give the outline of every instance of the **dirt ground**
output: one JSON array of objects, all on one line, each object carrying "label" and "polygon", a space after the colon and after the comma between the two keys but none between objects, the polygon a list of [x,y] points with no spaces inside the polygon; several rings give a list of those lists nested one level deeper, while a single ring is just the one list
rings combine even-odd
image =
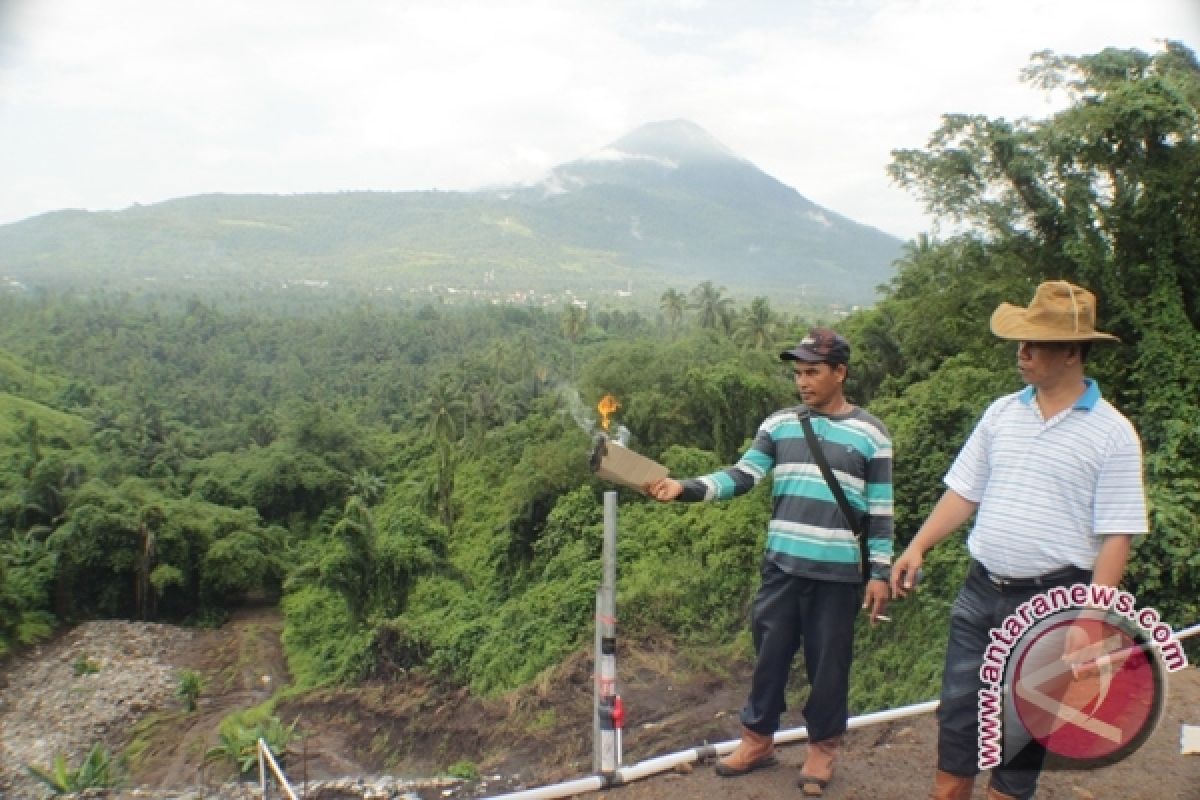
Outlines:
[{"label": "dirt ground", "polygon": [[[1169,695],[1163,715],[1152,737],[1137,751],[1121,763],[1099,770],[1043,773],[1037,795],[1040,800],[1200,800],[1200,755],[1181,755],[1181,724],[1200,725],[1200,670],[1192,667],[1169,678]],[[830,800],[903,800],[928,797],[932,784],[932,761],[936,747],[936,724],[932,713],[910,719],[861,729],[849,733],[835,779],[822,795]],[[779,748],[779,766],[736,778],[721,778],[706,764],[678,773],[669,773],[606,791],[610,800],[686,800],[690,798],[738,798],[742,800],[763,800],[802,796],[795,782],[804,757],[804,744]],[[978,780],[972,799],[982,800],[986,795],[986,774]]]},{"label": "dirt ground", "polygon": [[[420,792],[423,799],[492,796],[517,789],[585,777],[592,773],[591,736],[592,680],[590,656],[581,652],[528,688],[500,698],[481,700],[460,689],[447,689],[410,676],[348,690],[325,690],[279,704],[275,713],[305,735],[288,751],[286,771],[297,788],[319,779],[389,775],[414,779],[444,774],[453,763],[470,762],[487,780]],[[233,776],[223,764],[204,765],[204,751],[216,744],[216,727],[229,712],[259,704],[289,682],[279,638],[282,623],[277,609],[247,609],[219,630],[196,632],[170,656],[174,667],[199,671],[207,682],[196,712],[153,713],[127,737],[140,743],[130,783],[153,790],[217,785]],[[738,737],[738,715],[748,678],[745,665],[697,671],[665,646],[618,653],[618,676],[628,718],[623,745],[625,764]],[[1138,753],[1103,771],[1046,773],[1038,797],[1046,800],[1157,799],[1200,800],[1200,755],[1180,755],[1181,724],[1200,725],[1200,670],[1193,667],[1170,676],[1165,712],[1154,734]],[[824,794],[831,799],[927,797],[935,739],[934,717],[927,715],[851,731],[836,780]],[[781,746],[779,766],[736,779],[718,778],[707,763],[651,777],[604,792],[615,800],[800,797],[795,780],[804,745]],[[803,724],[797,712],[787,713],[785,728]],[[982,784],[974,797],[984,797]]]},{"label": "dirt ground", "polygon": [[219,630],[200,630],[175,654],[172,665],[181,670],[194,670],[203,676],[204,687],[193,713],[176,712],[151,716],[138,731],[138,739],[146,744],[139,750],[131,777],[133,783],[152,787],[167,788],[190,785],[205,786],[233,777],[232,770],[219,763],[205,764],[204,753],[218,743],[217,731],[222,720],[233,711],[258,705],[271,697],[276,689],[288,683],[288,673],[280,639],[283,619],[276,608],[250,608],[237,613]]}]

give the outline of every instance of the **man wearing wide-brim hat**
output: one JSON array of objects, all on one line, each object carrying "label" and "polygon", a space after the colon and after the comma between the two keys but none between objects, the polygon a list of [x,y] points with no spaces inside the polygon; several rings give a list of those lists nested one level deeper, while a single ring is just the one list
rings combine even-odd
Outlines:
[{"label": "man wearing wide-brim hat", "polygon": [[[1122,577],[1133,536],[1148,532],[1140,440],[1130,422],[1101,396],[1099,385],[1084,375],[1091,343],[1117,341],[1117,337],[1096,329],[1096,299],[1091,292],[1062,280],[1042,282],[1027,308],[1001,303],[990,319],[994,335],[1017,342],[1017,371],[1027,386],[1022,391],[999,398],[987,409],[943,480],[948,488],[891,571],[892,593],[905,596],[926,552],[976,515],[967,543],[971,561],[967,577],[953,607],[938,716],[939,740],[933,799],[969,799],[979,767],[980,672],[991,631],[1031,598],[1052,588],[1090,582],[1115,587]],[[1046,751],[1036,739],[992,770],[988,799],[1033,797]]]}]

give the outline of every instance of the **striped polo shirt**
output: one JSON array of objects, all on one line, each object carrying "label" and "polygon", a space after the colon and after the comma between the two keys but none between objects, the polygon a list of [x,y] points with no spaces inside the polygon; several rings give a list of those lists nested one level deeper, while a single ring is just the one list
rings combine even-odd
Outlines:
[{"label": "striped polo shirt", "polygon": [[[762,423],[750,448],[733,467],[683,482],[682,501],[724,500],[746,493],[773,470],[773,509],[767,537],[767,557],[784,571],[797,576],[840,582],[861,582],[859,545],[812,456],[798,414],[799,407],[776,412]],[[865,411],[857,408],[839,417],[812,413],[811,423],[831,467],[868,541],[872,576],[886,579],[893,551],[892,443],[884,424]]]},{"label": "striped polo shirt", "polygon": [[947,487],[979,506],[968,542],[969,554],[992,572],[1011,577],[1032,577],[1073,565],[1091,571],[1104,533],[1142,534],[1148,530],[1140,441],[1131,423],[1103,398],[1095,382],[1088,378],[1085,391],[1073,406],[1044,421],[1031,386],[992,402],[944,478]]}]

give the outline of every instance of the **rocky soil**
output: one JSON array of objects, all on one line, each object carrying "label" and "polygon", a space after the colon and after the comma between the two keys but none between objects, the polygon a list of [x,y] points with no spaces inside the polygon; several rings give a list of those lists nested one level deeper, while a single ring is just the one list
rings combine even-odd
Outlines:
[{"label": "rocky soil", "polygon": [[[29,774],[26,764],[49,769],[60,754],[73,769],[97,743],[114,756],[124,753],[130,757],[123,789],[85,793],[114,800],[249,800],[260,796],[256,781],[239,781],[231,766],[206,760],[203,754],[218,742],[218,723],[231,711],[259,704],[288,679],[278,642],[279,620],[275,611],[251,611],[239,615],[220,631],[205,631],[148,623],[97,621],[78,626],[49,643],[30,649],[0,669],[0,799],[39,800],[53,795],[49,787]],[[442,779],[416,781],[371,774],[358,762],[327,763],[336,753],[323,760],[316,751],[310,761],[314,780],[304,784],[305,796],[317,800],[351,800],[355,798],[420,798],[422,790],[466,797],[461,781]],[[195,712],[185,713],[177,693],[181,673],[187,668],[202,673],[206,687]],[[488,781],[476,781],[472,788],[480,791]]]},{"label": "rocky soil", "polygon": [[[169,654],[190,638],[191,632],[167,626],[102,620],[75,629],[51,646],[34,648],[7,669],[7,685],[0,692],[0,713],[4,722],[0,735],[0,793],[15,799],[40,796],[39,784],[29,776],[24,766],[30,764],[49,769],[59,754],[86,754],[98,742],[115,753],[132,727],[143,715],[171,706],[178,681]],[[67,760],[74,765],[78,756]]]}]

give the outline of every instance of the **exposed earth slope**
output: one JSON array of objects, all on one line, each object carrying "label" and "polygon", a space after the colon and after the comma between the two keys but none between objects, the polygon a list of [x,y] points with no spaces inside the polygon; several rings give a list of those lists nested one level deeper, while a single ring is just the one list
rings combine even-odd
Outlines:
[{"label": "exposed earth slope", "polygon": [[[216,631],[187,630],[162,625],[105,621],[83,624],[0,668],[0,796],[18,800],[43,796],[45,791],[24,774],[23,763],[47,764],[60,752],[75,764],[95,740],[133,755],[129,788],[112,796],[160,797],[241,797],[227,787],[233,772],[221,762],[204,764],[204,751],[216,744],[217,724],[231,711],[260,704],[288,680],[278,636],[282,623],[275,609],[249,609]],[[488,701],[414,680],[315,693],[276,708],[286,723],[296,719],[307,737],[288,751],[288,775],[298,788],[316,780],[348,775],[389,796],[432,798],[492,796],[521,787],[575,779],[591,773],[589,657],[581,653],[528,689]],[[626,765],[710,742],[733,740],[746,679],[743,666],[728,673],[697,671],[662,648],[620,654],[619,675],[630,718],[623,746]],[[1166,711],[1155,733],[1137,753],[1118,765],[1098,771],[1047,774],[1038,797],[1044,800],[1158,799],[1200,800],[1200,756],[1180,755],[1180,725],[1200,723],[1200,671],[1193,667],[1171,676]],[[933,717],[926,715],[851,732],[836,783],[825,794],[831,798],[907,798],[927,796],[935,737]],[[659,775],[605,792],[619,800],[706,798],[773,798],[800,795],[794,781],[805,747],[797,745],[780,748],[780,766],[737,779],[719,779],[707,764]],[[185,714],[173,694],[182,669],[201,671],[207,684],[196,712]],[[403,787],[402,779],[442,774],[455,762],[476,765],[484,781]],[[363,796],[326,787],[308,795],[323,798]],[[81,658],[93,662],[97,672],[75,675]],[[803,724],[798,714],[789,711],[786,726]]]}]

